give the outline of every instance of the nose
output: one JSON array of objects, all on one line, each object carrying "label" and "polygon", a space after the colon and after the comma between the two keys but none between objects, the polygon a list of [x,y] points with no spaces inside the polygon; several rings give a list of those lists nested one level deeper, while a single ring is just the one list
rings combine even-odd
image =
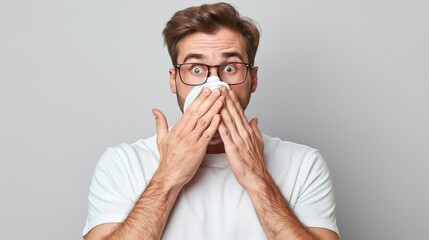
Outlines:
[{"label": "nose", "polygon": [[215,76],[219,77],[218,72],[218,70],[219,66],[210,66],[209,69],[209,77]]}]

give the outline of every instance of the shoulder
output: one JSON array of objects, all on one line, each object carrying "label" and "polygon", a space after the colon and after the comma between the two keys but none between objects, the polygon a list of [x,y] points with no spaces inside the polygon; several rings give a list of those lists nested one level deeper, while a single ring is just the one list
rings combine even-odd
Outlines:
[{"label": "shoulder", "polygon": [[83,231],[83,235],[87,234],[89,230],[98,225],[106,223],[122,222],[125,218],[137,199],[145,188],[159,165],[158,151],[156,147],[156,137],[151,137],[147,139],[143,139],[131,144],[124,143],[107,149],[97,163],[93,176],[88,196],[89,203],[87,221]]},{"label": "shoulder", "polygon": [[123,143],[116,146],[107,148],[105,152],[103,153],[96,166],[94,175],[100,174],[108,176],[105,177],[114,177],[117,179],[122,177],[127,178],[130,176],[139,176],[145,173],[149,174],[150,172],[155,171],[159,164],[159,155],[156,143],[156,136],[153,136],[146,139],[142,139],[132,144]]},{"label": "shoulder", "polygon": [[99,162],[102,164],[107,163],[113,161],[132,161],[137,159],[145,155],[151,155],[158,156],[158,150],[156,144],[156,136],[153,136],[146,139],[141,139],[131,144],[127,143],[122,143],[116,146],[111,147],[107,148]]},{"label": "shoulder", "polygon": [[319,155],[320,155],[319,150],[305,145],[283,140],[279,138],[270,136],[263,133],[263,138],[265,146],[265,155],[269,157],[269,159],[280,159],[292,161],[302,161],[306,160],[313,159]]},{"label": "shoulder", "polygon": [[319,150],[305,145],[282,140],[281,139],[272,137],[264,134],[265,151],[264,154],[267,167],[275,179],[281,182],[281,181],[298,183],[302,183],[312,178],[316,178],[321,175],[329,175],[329,171],[325,161]]}]

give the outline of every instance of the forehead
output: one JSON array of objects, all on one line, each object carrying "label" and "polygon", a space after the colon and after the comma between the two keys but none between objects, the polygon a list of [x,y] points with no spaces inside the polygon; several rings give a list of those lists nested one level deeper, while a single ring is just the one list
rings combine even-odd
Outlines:
[{"label": "forehead", "polygon": [[240,61],[247,62],[248,58],[246,52],[246,44],[243,36],[239,33],[225,28],[222,28],[212,34],[198,32],[187,35],[178,42],[177,47],[178,52],[177,59],[178,63],[181,63],[192,60],[200,60],[210,64],[218,64],[219,61],[232,59],[235,61]]}]

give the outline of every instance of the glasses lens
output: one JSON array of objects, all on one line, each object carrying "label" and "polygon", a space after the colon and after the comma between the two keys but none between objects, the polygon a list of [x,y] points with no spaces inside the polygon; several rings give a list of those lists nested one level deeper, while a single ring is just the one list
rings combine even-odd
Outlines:
[{"label": "glasses lens", "polygon": [[247,76],[247,68],[246,64],[242,63],[228,63],[220,66],[218,71],[219,75],[219,76],[222,80],[223,81],[229,84],[239,84],[245,81],[245,80]]},{"label": "glasses lens", "polygon": [[204,65],[189,63],[191,64],[182,64],[179,69],[180,76],[182,80],[185,84],[193,85],[197,85],[202,84],[205,82],[208,75],[208,67]]},{"label": "glasses lens", "polygon": [[[209,66],[203,64],[193,63],[187,63],[179,65],[179,74],[181,79],[185,84],[192,85],[200,85],[204,83],[209,75]],[[220,79],[228,84],[239,84],[243,83],[246,79],[248,70],[248,65],[244,63],[232,62],[223,64],[218,67],[218,74]]]}]

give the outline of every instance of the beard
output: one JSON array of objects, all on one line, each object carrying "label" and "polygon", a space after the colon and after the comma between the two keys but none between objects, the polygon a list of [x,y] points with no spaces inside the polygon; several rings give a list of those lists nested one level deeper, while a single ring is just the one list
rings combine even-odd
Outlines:
[{"label": "beard", "polygon": [[177,102],[182,113],[183,115],[184,111],[183,112],[184,107],[185,99],[182,98],[179,93],[176,94]]}]

